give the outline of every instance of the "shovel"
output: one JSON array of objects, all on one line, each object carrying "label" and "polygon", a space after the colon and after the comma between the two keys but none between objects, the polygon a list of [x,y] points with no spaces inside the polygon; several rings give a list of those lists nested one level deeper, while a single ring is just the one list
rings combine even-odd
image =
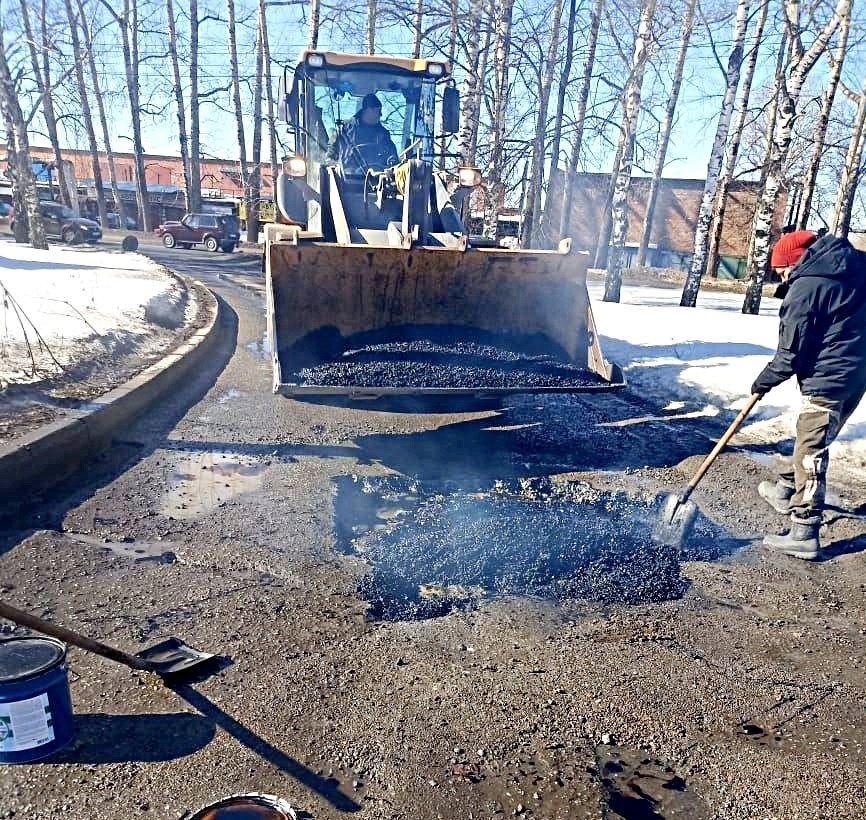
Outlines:
[{"label": "shovel", "polygon": [[0,616],[21,625],[50,636],[134,669],[154,673],[164,678],[184,673],[217,657],[215,654],[197,651],[179,639],[173,637],[133,655],[124,652],[22,611],[0,600]]},{"label": "shovel", "polygon": [[679,546],[692,528],[698,512],[696,505],[689,500],[692,493],[721,452],[733,437],[745,419],[762,397],[758,394],[753,394],[698,469],[682,493],[678,495],[672,494],[667,497],[663,505],[660,518],[653,532],[653,538],[656,542],[672,546]]}]

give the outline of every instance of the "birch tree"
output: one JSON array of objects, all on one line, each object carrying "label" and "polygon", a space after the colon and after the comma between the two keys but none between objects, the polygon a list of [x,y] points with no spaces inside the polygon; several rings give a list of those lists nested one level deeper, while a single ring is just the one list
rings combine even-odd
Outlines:
[{"label": "birch tree", "polygon": [[142,108],[140,100],[140,65],[138,41],[139,31],[137,0],[122,0],[122,10],[119,14],[114,8],[111,0],[100,0],[102,5],[112,17],[117,25],[122,53],[133,135],[133,145],[136,192],[139,217],[139,228],[148,233],[152,227],[149,206],[149,197],[147,188],[141,120]]},{"label": "birch tree", "polygon": [[321,20],[321,0],[310,0],[309,13],[309,27],[308,48],[312,50],[318,49]]},{"label": "birch tree", "polygon": [[546,153],[546,142],[549,104],[558,54],[562,8],[562,0],[554,0],[553,6],[549,39],[538,90],[538,103],[530,169],[527,185],[522,230],[525,246],[535,244],[541,193],[543,188],[543,178]]},{"label": "birch tree", "polygon": [[110,134],[100,79],[100,73],[97,67],[94,50],[93,25],[89,22],[86,14],[83,0],[75,0],[85,39],[90,82],[96,104],[109,178],[113,198],[118,215],[120,228],[125,230],[127,225],[126,218],[126,210],[119,191],[114,157],[111,146]]},{"label": "birch tree", "polygon": [[647,250],[651,239],[657,201],[666,159],[683,77],[685,62],[691,39],[693,28],[694,14],[697,0],[687,0],[681,27],[677,55],[671,81],[671,86],[659,132],[659,138],[654,167],[649,189],[641,238],[635,263],[639,269],[645,265]]},{"label": "birch tree", "polygon": [[365,45],[367,55],[375,55],[376,33],[377,12],[378,0],[367,0],[367,7],[366,30]]},{"label": "birch tree", "polygon": [[850,139],[847,150],[834,208],[832,227],[833,231],[837,236],[844,237],[848,236],[855,193],[862,174],[862,160],[864,136],[864,126],[866,126],[866,78],[864,78],[860,94]]},{"label": "birch tree", "polygon": [[200,123],[199,68],[198,64],[199,50],[199,31],[200,23],[198,5],[198,0],[189,0],[190,53],[189,60],[189,175],[187,195],[187,206],[191,212],[201,212]]},{"label": "birch tree", "polygon": [[277,150],[277,141],[275,107],[271,66],[271,56],[266,11],[267,5],[265,0],[259,0],[259,16],[262,46],[262,55],[264,70],[264,83],[269,142],[269,148],[272,185],[275,185],[279,170]]},{"label": "birch tree", "polygon": [[167,25],[168,47],[171,69],[172,83],[178,126],[178,132],[181,160],[183,168],[185,198],[187,211],[189,208],[189,192],[191,187],[188,136],[186,120],[185,106],[179,61],[176,24],[173,0],[165,0],[165,9]]},{"label": "birch tree", "polygon": [[681,297],[680,306],[695,307],[702,277],[706,273],[710,236],[710,226],[717,194],[731,119],[742,66],[749,0],[739,0],[735,17],[731,49],[728,58],[725,81],[725,91],[707,171],[707,175],[698,215],[692,260]]},{"label": "birch tree", "polygon": [[423,34],[424,4],[424,0],[416,0],[413,22],[413,43],[412,54],[415,59],[419,58],[421,54],[421,50]]},{"label": "birch tree", "polygon": [[96,137],[90,105],[87,85],[84,72],[84,62],[85,58],[81,48],[79,34],[79,21],[72,4],[72,0],[64,0],[72,47],[72,56],[80,101],[83,120],[87,137],[98,210],[101,225],[105,228],[108,223],[98,144]]},{"label": "birch tree", "polygon": [[489,162],[488,183],[485,200],[484,235],[491,238],[496,236],[498,216],[504,203],[505,193],[505,185],[503,179],[504,145],[506,126],[506,116],[509,100],[509,67],[514,0],[502,0],[495,6],[494,31],[494,85],[491,122],[491,146]]},{"label": "birch tree", "polygon": [[51,49],[48,40],[46,16],[47,12],[46,1],[42,0],[40,21],[41,41],[37,42],[31,22],[29,9],[33,6],[29,0],[20,0],[20,12],[24,38],[27,44],[37,96],[41,99],[41,106],[47,134],[54,158],[55,166],[58,177],[61,200],[66,206],[71,206],[69,186],[67,182],[57,127],[57,117],[55,113],[50,68]]},{"label": "birch tree", "polygon": [[226,0],[228,47],[229,51],[230,71],[231,80],[230,84],[235,118],[236,131],[239,154],[239,168],[244,208],[247,216],[248,232],[252,214],[252,204],[250,200],[249,179],[249,172],[247,161],[246,139],[245,134],[238,62],[236,13],[234,0]]},{"label": "birch tree", "polygon": [[752,41],[743,73],[742,83],[737,99],[732,127],[726,151],[723,172],[719,182],[710,234],[706,270],[711,275],[715,275],[719,262],[719,252],[729,192],[733,179],[749,108],[752,84],[768,12],[769,0],[760,0]]},{"label": "birch tree", "polygon": [[840,82],[843,63],[847,52],[851,23],[850,15],[846,15],[841,21],[835,53],[828,52],[828,75],[827,86],[822,96],[821,107],[815,130],[815,139],[808,167],[803,177],[802,196],[797,218],[797,228],[802,230],[807,226],[811,210],[821,162],[824,154],[827,130],[829,125],[832,109]]},{"label": "birch tree", "polygon": [[784,6],[785,22],[789,40],[790,58],[788,69],[782,79],[779,101],[765,181],[759,196],[752,228],[753,239],[753,251],[749,275],[750,282],[743,305],[743,313],[758,314],[769,255],[771,229],[777,200],[782,186],[784,167],[789,151],[801,93],[808,75],[826,49],[842,19],[850,14],[851,8],[850,0],[837,0],[831,17],[818,33],[810,46],[806,49],[802,41],[800,0],[787,0]]},{"label": "birch tree", "polygon": [[247,241],[254,243],[258,241],[259,227],[259,215],[261,195],[261,153],[262,131],[262,99],[263,55],[264,49],[262,16],[264,12],[264,4],[260,3],[257,31],[253,99],[253,115],[252,168],[249,178],[249,187],[247,219]]},{"label": "birch tree", "polygon": [[481,110],[482,76],[480,70],[481,47],[480,43],[482,18],[484,14],[485,4],[484,0],[470,0],[466,34],[466,62],[463,81],[461,122],[458,138],[458,149],[464,164],[475,165],[479,123]]},{"label": "birch tree", "polygon": [[616,179],[611,207],[612,231],[612,247],[608,257],[607,272],[605,283],[604,302],[619,302],[625,255],[624,248],[628,225],[628,200],[634,157],[637,125],[640,108],[643,79],[652,32],[652,24],[657,0],[645,0],[641,14],[634,46],[630,74],[625,90],[625,113],[622,123],[622,156],[616,172]]},{"label": "birch tree", "polygon": [[586,115],[594,68],[602,13],[605,0],[594,0],[591,12],[587,37],[586,53],[577,98],[574,119],[574,127],[567,170],[564,180],[559,229],[559,238],[565,237],[569,231],[573,193],[573,181],[579,165],[584,136]]},{"label": "birch tree", "polygon": [[7,61],[5,43],[5,30],[0,17],[0,107],[7,130],[7,152],[14,196],[16,201],[16,212],[20,214],[16,220],[16,241],[24,241],[23,230],[27,226],[29,242],[35,249],[48,249],[39,210],[36,184],[30,159],[30,149],[27,129],[18,98],[18,92]]}]

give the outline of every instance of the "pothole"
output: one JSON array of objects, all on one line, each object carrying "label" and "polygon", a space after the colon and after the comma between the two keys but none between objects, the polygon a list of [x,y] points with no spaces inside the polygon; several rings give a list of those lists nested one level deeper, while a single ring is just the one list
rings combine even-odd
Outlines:
[{"label": "pothole", "polygon": [[258,490],[261,486],[266,465],[251,457],[228,452],[204,451],[181,455],[171,466],[171,471],[168,476],[168,491],[164,497],[161,507],[162,514],[177,519],[189,519],[199,517],[242,494]]},{"label": "pothole", "polygon": [[689,584],[680,573],[681,560],[714,560],[732,551],[737,545],[722,528],[701,516],[684,551],[652,542],[651,533],[659,510],[656,499],[636,500],[624,492],[603,492],[581,481],[519,480],[472,487],[395,478],[340,478],[335,503],[335,528],[338,546],[345,552],[365,558],[373,567],[360,583],[360,594],[368,601],[370,617],[387,620],[423,619],[444,615],[456,609],[470,607],[485,598],[512,595],[540,597],[553,600],[574,599],[607,604],[636,604],[680,598]]}]

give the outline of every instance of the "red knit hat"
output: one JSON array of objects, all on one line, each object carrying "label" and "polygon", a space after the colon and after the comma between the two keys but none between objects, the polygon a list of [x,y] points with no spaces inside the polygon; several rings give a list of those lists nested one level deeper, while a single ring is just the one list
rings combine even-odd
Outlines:
[{"label": "red knit hat", "polygon": [[818,238],[814,232],[805,230],[800,230],[782,235],[771,251],[771,268],[785,268],[795,265],[805,253],[807,248],[813,244]]}]

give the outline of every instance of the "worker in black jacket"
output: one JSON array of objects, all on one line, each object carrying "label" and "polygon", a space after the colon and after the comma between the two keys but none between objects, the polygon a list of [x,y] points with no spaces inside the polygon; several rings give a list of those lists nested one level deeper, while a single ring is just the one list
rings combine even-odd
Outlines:
[{"label": "worker in black jacket", "polygon": [[330,161],[341,165],[343,172],[353,175],[364,175],[368,169],[382,170],[398,163],[397,150],[389,132],[381,123],[382,104],[376,94],[370,93],[363,97],[360,110],[347,122],[341,125],[330,144],[327,156]]},{"label": "worker in black jacket", "polygon": [[829,234],[820,238],[810,231],[796,231],[782,236],[771,253],[771,265],[789,286],[780,309],[780,328],[777,354],[756,379],[751,392],[763,395],[792,376],[797,378],[803,398],[796,426],[795,452],[789,465],[781,471],[777,482],[762,482],[758,488],[760,495],[778,511],[792,516],[788,534],[765,536],[764,545],[795,557],[814,560],[820,551],[819,532],[826,488],[829,447],[866,392],[866,254],[855,250],[848,241]]}]

